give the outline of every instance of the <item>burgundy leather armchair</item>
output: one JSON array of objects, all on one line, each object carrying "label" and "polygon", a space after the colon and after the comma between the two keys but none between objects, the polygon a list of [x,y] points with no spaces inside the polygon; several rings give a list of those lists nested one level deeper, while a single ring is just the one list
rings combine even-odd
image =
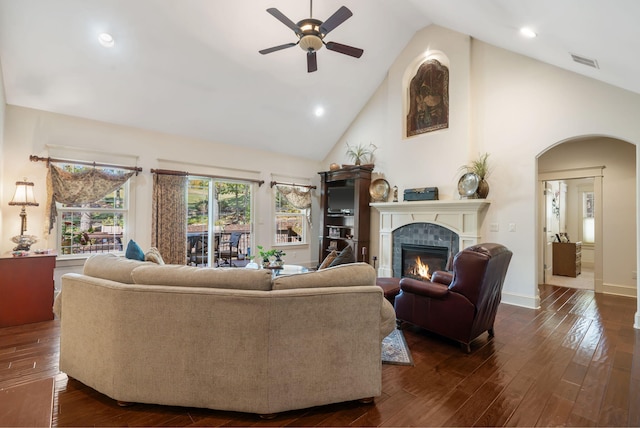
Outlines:
[{"label": "burgundy leather armchair", "polygon": [[495,317],[501,298],[501,291],[511,257],[513,253],[501,244],[485,243],[462,250],[454,257],[452,273],[442,271],[434,272],[431,281],[421,281],[409,278],[401,278],[400,283],[401,290],[395,301],[396,317],[400,324],[407,322],[443,336],[453,339],[461,343],[467,352],[470,352],[470,342],[486,331],[492,338]]}]

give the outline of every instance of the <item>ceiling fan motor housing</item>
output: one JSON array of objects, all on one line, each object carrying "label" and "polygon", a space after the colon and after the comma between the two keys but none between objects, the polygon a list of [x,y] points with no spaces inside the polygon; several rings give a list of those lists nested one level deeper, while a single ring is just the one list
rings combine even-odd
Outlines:
[{"label": "ceiling fan motor housing", "polygon": [[310,18],[309,19],[305,19],[297,23],[297,25],[301,30],[299,46],[305,51],[311,50],[316,51],[322,48],[323,44],[322,40],[324,36],[320,31],[321,21]]}]

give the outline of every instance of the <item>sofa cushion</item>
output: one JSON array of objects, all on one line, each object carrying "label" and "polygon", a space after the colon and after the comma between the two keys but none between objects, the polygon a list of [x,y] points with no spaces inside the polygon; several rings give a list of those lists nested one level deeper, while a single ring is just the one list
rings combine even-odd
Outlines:
[{"label": "sofa cushion", "polygon": [[350,286],[376,285],[376,274],[374,268],[366,263],[351,263],[327,268],[322,270],[296,274],[278,276],[273,282],[273,290],[280,290],[302,288],[337,287]]},{"label": "sofa cushion", "polygon": [[322,262],[318,268],[318,270],[324,269],[330,266],[330,264],[334,261],[338,254],[336,250],[332,250],[325,258]]},{"label": "sofa cushion", "polygon": [[164,265],[165,263],[159,251],[156,247],[152,247],[144,254],[145,261],[148,261],[153,262],[160,265]]},{"label": "sofa cushion", "polygon": [[329,265],[329,267],[332,267],[344,264],[355,263],[356,261],[353,251],[352,247],[351,246],[346,246]]},{"label": "sofa cushion", "polygon": [[123,257],[110,253],[96,254],[87,259],[84,264],[83,273],[88,276],[130,284],[134,284],[131,273],[135,268],[153,263],[149,262],[144,262]]},{"label": "sofa cushion", "polygon": [[202,287],[228,289],[257,290],[266,291],[271,290],[271,271],[267,269],[219,268],[204,268],[182,265],[165,265],[149,264],[135,269],[132,274],[135,284],[150,285],[182,286],[189,287]]},{"label": "sofa cushion", "polygon": [[145,256],[144,252],[140,246],[134,241],[130,240],[127,246],[125,254],[126,258],[135,260],[144,261],[145,260]]}]

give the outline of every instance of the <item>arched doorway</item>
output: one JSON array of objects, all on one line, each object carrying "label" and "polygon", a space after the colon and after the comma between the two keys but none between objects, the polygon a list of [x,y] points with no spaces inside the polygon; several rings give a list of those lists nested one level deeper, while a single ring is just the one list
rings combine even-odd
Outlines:
[{"label": "arched doorway", "polygon": [[[594,177],[593,191],[594,195],[595,239],[593,250],[594,287],[595,291],[636,297],[637,289],[635,276],[637,263],[636,214],[636,146],[625,141],[601,136],[588,136],[567,140],[551,147],[537,157],[539,190],[543,191],[546,182],[553,180],[570,180],[588,177]],[[539,238],[539,257],[538,278],[542,281],[549,272],[549,237],[544,230],[546,197],[542,197],[538,208],[540,229]]]}]

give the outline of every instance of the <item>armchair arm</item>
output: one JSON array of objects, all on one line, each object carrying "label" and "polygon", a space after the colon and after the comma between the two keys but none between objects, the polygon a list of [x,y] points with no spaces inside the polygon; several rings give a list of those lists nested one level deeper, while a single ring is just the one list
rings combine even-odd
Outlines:
[{"label": "armchair arm", "polygon": [[437,271],[432,274],[431,281],[437,283],[443,284],[447,286],[449,286],[452,282],[453,278],[453,274],[452,272],[442,271]]},{"label": "armchair arm", "polygon": [[431,282],[420,281],[410,278],[401,278],[400,283],[401,291],[418,295],[420,295],[432,298],[444,298],[449,292],[448,287],[442,284]]}]

